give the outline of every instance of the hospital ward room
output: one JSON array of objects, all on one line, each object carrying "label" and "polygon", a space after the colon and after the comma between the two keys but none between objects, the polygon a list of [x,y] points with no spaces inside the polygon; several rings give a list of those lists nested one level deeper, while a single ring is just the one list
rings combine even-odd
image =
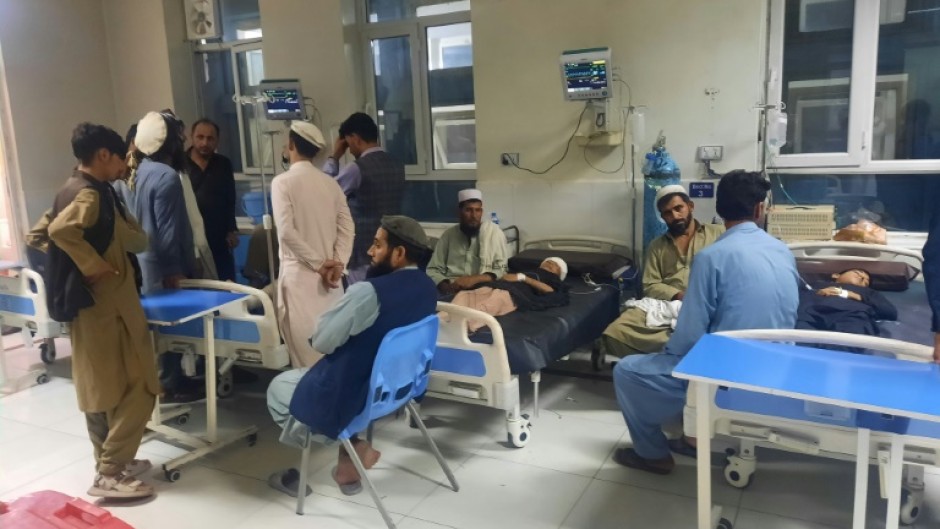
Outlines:
[{"label": "hospital ward room", "polygon": [[940,529],[940,0],[0,0],[0,529],[874,529]]}]

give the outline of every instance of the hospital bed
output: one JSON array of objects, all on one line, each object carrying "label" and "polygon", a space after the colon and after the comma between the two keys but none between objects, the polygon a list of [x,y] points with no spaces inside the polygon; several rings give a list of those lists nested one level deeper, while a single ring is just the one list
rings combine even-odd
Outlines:
[{"label": "hospital bed", "polygon": [[[940,425],[929,421],[900,419],[890,415],[858,411],[781,396],[766,394],[733,388],[721,388],[712,393],[708,403],[712,433],[737,439],[740,444],[738,450],[729,450],[724,475],[727,482],[737,488],[748,488],[757,469],[757,447],[768,448],[844,460],[854,460],[858,449],[858,428],[871,429],[870,446],[871,461],[880,468],[882,498],[887,498],[885,477],[890,461],[888,449],[893,435],[903,435],[904,473],[900,521],[905,524],[912,524],[920,514],[924,495],[924,466],[940,467]],[[793,330],[748,330],[716,333],[720,335],[740,339],[788,343],[863,348],[884,355],[893,355],[898,362],[926,362],[932,359],[932,347],[876,337],[819,331]],[[684,423],[687,436],[695,436],[696,410],[700,406],[691,387],[684,411]]]},{"label": "hospital bed", "polygon": [[[569,267],[567,282],[570,289],[570,305],[541,311],[518,311],[495,318],[483,312],[442,302],[438,304],[438,311],[447,314],[441,318],[437,349],[432,364],[427,396],[501,409],[506,412],[507,440],[513,447],[524,447],[531,437],[529,417],[520,413],[519,375],[529,373],[534,386],[534,410],[537,417],[540,373],[549,363],[567,356],[577,348],[592,343],[619,314],[620,291],[617,279],[632,267],[621,264],[628,262],[626,245],[617,241],[591,237],[565,237],[530,241],[523,250],[540,250],[550,254],[566,253]],[[606,263],[613,258],[612,273],[591,276],[578,267],[577,253],[587,255],[588,261]],[[485,326],[472,334],[467,330],[469,321],[481,321]]]},{"label": "hospital bed", "polygon": [[[50,315],[46,303],[46,290],[42,276],[35,271],[17,264],[3,267],[7,271],[12,272],[12,275],[0,276],[0,320],[4,326],[21,328],[24,346],[32,347],[34,338],[40,339],[40,357],[43,363],[50,364],[54,361],[56,353],[54,338],[68,334],[68,326],[53,320]],[[48,375],[44,367],[39,366],[30,369],[25,376],[39,385],[48,381]]]},{"label": "hospital bed", "polygon": [[[233,391],[231,369],[234,365],[280,370],[290,366],[290,362],[286,346],[282,343],[273,302],[267,294],[260,290],[236,283],[208,280],[183,280],[181,288],[215,290],[240,293],[250,296],[245,301],[225,308],[214,318],[215,346],[216,357],[222,360],[219,370],[218,393],[220,397],[228,396]],[[198,320],[157,330],[156,337],[157,350],[177,352],[184,355],[184,365],[193,365],[196,355],[205,355],[204,330],[202,320]]]},{"label": "hospital bed", "polygon": [[[920,513],[924,495],[924,466],[940,466],[940,425],[928,421],[898,420],[891,416],[861,412],[789,398],[736,389],[723,388],[717,391],[709,403],[713,432],[737,439],[741,446],[728,456],[724,472],[725,480],[734,487],[747,488],[757,468],[756,446],[843,459],[854,459],[857,448],[857,427],[871,428],[871,453],[880,470],[882,498],[888,497],[885,482],[890,434],[903,434],[905,464],[900,521],[905,524],[913,523]],[[835,272],[858,266],[870,271],[873,288],[878,288],[899,310],[899,322],[877,322],[883,337],[803,330],[750,330],[717,333],[728,337],[806,345],[848,347],[878,355],[892,356],[899,361],[931,361],[933,338],[930,332],[930,313],[922,281],[915,281],[924,261],[918,252],[881,246],[854,243],[826,242],[794,244],[790,246],[797,260],[797,265],[804,279],[824,278]],[[683,416],[688,434],[693,437],[697,404],[691,390]],[[889,337],[905,338],[900,341]]]}]

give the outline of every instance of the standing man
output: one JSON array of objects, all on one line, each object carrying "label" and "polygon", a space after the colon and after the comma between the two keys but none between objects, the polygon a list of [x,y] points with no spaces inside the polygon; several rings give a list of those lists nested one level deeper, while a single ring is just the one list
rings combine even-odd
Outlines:
[{"label": "standing man", "polygon": [[[717,188],[717,212],[724,220],[727,231],[713,244],[698,254],[692,267],[689,285],[675,330],[662,353],[630,356],[618,362],[614,370],[615,392],[633,443],[633,448],[618,448],[613,459],[624,466],[659,474],[669,474],[674,466],[669,443],[662,431],[662,425],[682,417],[688,383],[670,375],[676,365],[704,334],[722,331],[749,329],[793,329],[797,316],[799,281],[794,257],[787,246],[758,227],[764,220],[769,183],[760,173],[737,170],[723,176]],[[676,449],[695,450],[688,441]]]},{"label": "standing man", "polygon": [[147,249],[147,234],[121,204],[109,183],[121,177],[126,169],[124,142],[116,132],[101,125],[82,123],[73,132],[71,148],[80,165],[57,194],[48,228],[49,242],[48,294],[50,311],[57,320],[70,323],[73,379],[80,409],[85,413],[87,429],[94,448],[97,474],[88,495],[110,498],[137,498],[153,495],[153,488],[134,477],[151,468],[148,461],[134,459],[160,388],[146,319],[137,293],[134,270],[127,252],[139,252]]},{"label": "standing man", "polygon": [[[142,294],[161,289],[178,289],[182,279],[193,277],[196,269],[196,246],[184,195],[184,183],[181,179],[180,172],[185,162],[183,125],[171,112],[148,112],[139,122],[135,142],[137,150],[133,153],[138,167],[132,179],[128,179],[128,186],[133,194],[134,214],[150,237],[149,246],[138,256],[143,277]],[[173,352],[164,352],[160,358],[161,369],[160,378],[165,392],[163,402],[188,402],[204,396],[204,385],[186,377],[182,365],[182,354]]]},{"label": "standing man", "polygon": [[433,255],[427,267],[427,273],[437,286],[440,293],[446,295],[473,288],[476,284],[495,280],[502,277],[508,270],[508,254],[506,237],[498,225],[483,219],[483,204],[481,191],[474,189],[466,189],[458,192],[458,206],[459,224],[446,230],[438,241]]},{"label": "standing man", "polygon": [[235,211],[236,194],[234,174],[230,160],[216,152],[220,133],[218,125],[208,118],[202,118],[194,123],[191,130],[191,139],[192,145],[186,155],[186,167],[204,224],[205,235],[212,254],[219,281],[234,281],[236,276],[233,250],[239,243]]},{"label": "standing man", "polygon": [[[368,114],[357,112],[348,117],[340,126],[339,133],[334,145],[333,152],[323,167],[325,173],[334,176],[346,195],[355,225],[356,235],[350,262],[347,266],[349,283],[352,284],[365,278],[365,273],[369,265],[367,252],[372,243],[371,238],[379,226],[381,217],[385,215],[397,215],[401,213],[405,186],[405,168],[401,162],[383,150],[379,143],[379,131],[377,125]],[[338,162],[348,149],[356,161],[346,166],[340,172]]]},{"label": "standing man", "polygon": [[279,245],[280,268],[277,285],[277,311],[281,331],[290,354],[292,366],[296,368],[312,366],[323,356],[310,345],[309,338],[316,331],[318,318],[343,296],[340,282],[343,270],[350,257],[355,229],[343,191],[336,182],[313,165],[312,160],[325,145],[322,133],[314,124],[300,121],[292,121],[290,128],[286,155],[291,165],[287,171],[274,178],[271,185],[272,204]]},{"label": "standing man", "polygon": [[[656,196],[656,205],[661,217],[668,227],[668,232],[653,240],[647,249],[643,273],[643,293],[645,298],[640,302],[650,306],[682,300],[688,287],[690,269],[695,255],[716,241],[724,231],[724,226],[700,223],[694,217],[694,205],[685,188],[679,185],[669,185],[661,188]],[[604,332],[601,339],[604,352],[621,358],[631,354],[661,352],[673,330],[669,325],[654,327],[647,324],[647,311],[637,306],[628,308]]]},{"label": "standing man", "polygon": [[935,212],[932,216],[928,238],[922,252],[924,257],[924,265],[923,272],[929,305],[932,311],[932,330],[935,334],[933,358],[935,362],[940,363],[940,213]]},{"label": "standing man", "polygon": [[[291,446],[302,447],[308,430],[315,434],[312,438],[318,441],[335,440],[338,435],[363,408],[367,400],[373,365],[381,343],[389,331],[418,321],[434,313],[437,299],[434,285],[418,267],[430,250],[426,235],[417,220],[402,216],[387,216],[382,219],[367,254],[372,260],[367,279],[350,287],[339,303],[323,315],[317,332],[310,339],[318,350],[329,355],[310,369],[294,369],[278,375],[270,384],[267,394],[269,412],[282,430],[280,441]],[[349,455],[340,447],[338,461],[332,477],[345,495],[357,494],[361,489],[360,477]],[[290,469],[272,475],[269,479],[270,486],[295,497],[299,486],[297,469]],[[370,469],[381,455],[366,442],[354,437],[352,442],[365,467]]]}]

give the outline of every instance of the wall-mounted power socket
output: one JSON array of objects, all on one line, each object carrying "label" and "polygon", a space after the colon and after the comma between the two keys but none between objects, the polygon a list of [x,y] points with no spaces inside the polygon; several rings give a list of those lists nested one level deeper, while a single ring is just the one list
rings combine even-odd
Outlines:
[{"label": "wall-mounted power socket", "polygon": [[699,161],[703,162],[708,161],[718,161],[722,160],[723,154],[723,146],[699,146],[697,154]]},{"label": "wall-mounted power socket", "polygon": [[500,161],[501,165],[506,166],[513,166],[518,167],[519,163],[519,153],[501,153]]}]

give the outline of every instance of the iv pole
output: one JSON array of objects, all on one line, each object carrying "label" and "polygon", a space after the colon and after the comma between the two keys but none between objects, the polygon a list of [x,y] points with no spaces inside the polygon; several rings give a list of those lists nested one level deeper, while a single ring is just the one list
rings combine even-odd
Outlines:
[{"label": "iv pole", "polygon": [[261,120],[264,115],[264,104],[267,100],[266,96],[262,93],[254,95],[233,96],[233,100],[240,105],[252,106],[257,126],[257,142],[260,160],[259,161],[263,206],[263,226],[265,231],[266,239],[269,283],[274,284],[276,271],[274,264],[272,231],[273,227],[273,222],[269,208],[268,195],[268,189],[265,178],[265,164],[261,152],[263,148],[263,135],[269,135],[272,155],[272,179],[276,170],[274,165],[276,157],[274,138],[279,132],[270,130],[262,132]]}]

